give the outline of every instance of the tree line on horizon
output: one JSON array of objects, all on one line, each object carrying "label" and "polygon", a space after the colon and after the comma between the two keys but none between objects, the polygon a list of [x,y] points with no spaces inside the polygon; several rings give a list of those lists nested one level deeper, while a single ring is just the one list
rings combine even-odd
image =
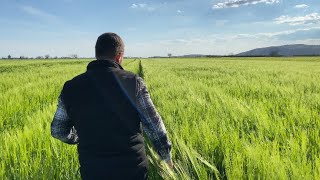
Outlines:
[{"label": "tree line on horizon", "polygon": [[48,54],[47,54],[43,56],[30,57],[26,56],[22,56],[16,57],[10,55],[10,53],[7,57],[3,57],[0,59],[77,59],[80,57],[76,54],[72,54],[68,56],[62,56],[60,57],[56,56],[52,56],[52,57]]}]

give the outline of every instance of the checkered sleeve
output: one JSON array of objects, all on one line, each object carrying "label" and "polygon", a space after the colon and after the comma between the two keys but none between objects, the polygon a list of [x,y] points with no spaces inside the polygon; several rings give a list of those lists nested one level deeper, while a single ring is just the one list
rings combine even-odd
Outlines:
[{"label": "checkered sleeve", "polygon": [[140,112],[140,116],[144,132],[148,137],[151,141],[155,149],[163,161],[170,161],[172,157],[171,152],[171,147],[172,145],[168,137],[167,132],[161,117],[157,111],[150,97],[150,95],[141,77],[137,77],[137,84],[138,88],[137,97],[137,107]]},{"label": "checkered sleeve", "polygon": [[53,120],[51,124],[51,134],[54,138],[58,139],[63,142],[69,144],[77,144],[79,139],[75,128],[74,127],[72,122],[67,113],[63,100],[62,96],[60,95],[58,99],[58,102],[57,109],[54,116]]}]

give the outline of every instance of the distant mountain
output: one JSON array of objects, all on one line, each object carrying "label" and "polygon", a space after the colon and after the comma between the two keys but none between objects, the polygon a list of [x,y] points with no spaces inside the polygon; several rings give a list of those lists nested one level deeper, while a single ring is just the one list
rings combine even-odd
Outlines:
[{"label": "distant mountain", "polygon": [[298,44],[294,44],[292,45],[276,46],[261,48],[259,48],[244,52],[236,55],[237,56],[301,56],[306,55],[304,56],[313,55],[320,55],[320,45],[310,45]]}]

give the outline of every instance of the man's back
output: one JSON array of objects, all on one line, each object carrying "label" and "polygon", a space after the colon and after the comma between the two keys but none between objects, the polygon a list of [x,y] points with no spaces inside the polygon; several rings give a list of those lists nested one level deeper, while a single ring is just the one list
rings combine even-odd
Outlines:
[{"label": "man's back", "polygon": [[[99,177],[108,169],[113,169],[117,165],[119,170],[124,168],[126,173],[121,173],[131,179],[140,173],[136,169],[137,165],[144,174],[147,170],[147,160],[145,152],[144,143],[140,121],[139,113],[136,107],[137,80],[135,75],[129,72],[124,71],[115,61],[106,60],[94,61],[89,64],[86,72],[65,83],[62,93],[62,96],[68,113],[73,122],[79,138],[78,150],[81,167],[87,174],[100,174]],[[112,177],[113,173],[119,179],[119,172],[107,173],[108,177]],[[134,172],[129,172],[131,168]],[[101,169],[102,173],[98,173]]]}]

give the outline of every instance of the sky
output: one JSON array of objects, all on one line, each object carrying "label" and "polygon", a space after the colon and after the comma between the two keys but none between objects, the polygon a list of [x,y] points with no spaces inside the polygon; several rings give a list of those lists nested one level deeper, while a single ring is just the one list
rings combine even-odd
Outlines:
[{"label": "sky", "polygon": [[94,57],[94,48],[97,37],[104,32],[114,32],[121,36],[125,43],[125,56],[134,57],[166,56],[169,52],[173,55],[198,54],[223,55],[235,54],[255,48],[291,44],[311,44],[320,45],[320,0],[314,0],[14,0],[13,0],[0,0],[0,57],[5,57],[9,55],[16,57],[22,56],[33,57],[46,55],[55,56],[68,56],[75,53],[80,57]]}]

